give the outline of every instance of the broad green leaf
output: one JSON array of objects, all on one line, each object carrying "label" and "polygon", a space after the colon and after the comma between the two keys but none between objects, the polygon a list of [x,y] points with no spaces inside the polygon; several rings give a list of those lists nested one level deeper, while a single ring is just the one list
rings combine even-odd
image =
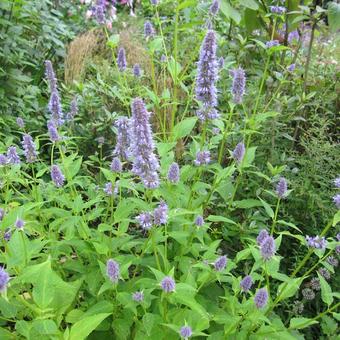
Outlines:
[{"label": "broad green leaf", "polygon": [[[281,284],[280,285],[278,288],[277,295],[280,295],[280,300],[283,300],[290,297],[294,296],[299,288],[301,284],[302,280],[301,278],[295,278],[293,279],[289,278]],[[281,293],[281,292],[284,286],[285,287],[282,294]]]},{"label": "broad green leaf", "polygon": [[71,328],[69,340],[81,340],[86,339],[87,336],[91,334],[104,319],[108,317],[112,313],[100,313],[98,314],[89,316],[82,319],[74,324]]},{"label": "broad green leaf", "polygon": [[301,317],[299,318],[293,318],[290,320],[290,324],[289,328],[292,329],[302,329],[308,327],[313,324],[317,324],[318,322],[318,321],[307,318]]},{"label": "broad green leaf", "polygon": [[262,203],[263,207],[264,207],[266,212],[269,217],[273,219],[274,217],[274,212],[270,205],[266,202],[260,198],[259,198]]},{"label": "broad green leaf", "polygon": [[173,130],[173,139],[176,140],[180,138],[182,138],[189,135],[194,127],[197,121],[197,118],[195,117],[189,117],[176,124]]},{"label": "broad green leaf", "polygon": [[222,13],[229,19],[232,19],[237,24],[239,24],[241,20],[241,16],[240,12],[230,5],[230,2],[227,0],[222,0],[220,4]]},{"label": "broad green leaf", "polygon": [[333,300],[332,291],[330,286],[327,282],[322,275],[321,276],[319,272],[317,274],[319,278],[320,282],[321,290],[321,300],[329,306],[332,304]]},{"label": "broad green leaf", "polygon": [[340,29],[340,4],[335,2],[330,2],[328,5],[328,20],[330,28],[333,32],[338,31],[336,30]]},{"label": "broad green leaf", "polygon": [[241,3],[244,6],[251,9],[256,10],[257,10],[259,6],[257,1],[255,0],[242,0]]},{"label": "broad green leaf", "polygon": [[207,220],[211,222],[225,222],[227,223],[236,225],[237,223],[233,221],[232,220],[222,216],[215,215],[212,215],[208,216]]},{"label": "broad green leaf", "polygon": [[235,200],[234,205],[236,208],[245,209],[256,207],[263,206],[262,202],[258,200],[254,199],[244,199],[246,200],[236,201]]}]

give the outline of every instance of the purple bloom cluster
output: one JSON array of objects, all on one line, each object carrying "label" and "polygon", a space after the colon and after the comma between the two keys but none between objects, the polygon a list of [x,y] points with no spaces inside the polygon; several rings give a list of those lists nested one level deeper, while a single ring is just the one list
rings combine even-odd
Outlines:
[{"label": "purple bloom cluster", "polygon": [[49,120],[47,124],[48,132],[50,139],[53,143],[61,140],[61,138],[58,132],[57,127],[53,120]]},{"label": "purple bloom cluster", "polygon": [[12,233],[10,228],[6,228],[5,232],[4,233],[3,237],[6,242],[8,242],[11,238]]},{"label": "purple bloom cluster", "polygon": [[205,165],[209,164],[211,159],[210,158],[210,151],[206,150],[208,151],[198,151],[196,154],[196,160],[195,158],[194,162],[196,166]]},{"label": "purple bloom cluster", "polygon": [[26,157],[26,161],[29,163],[33,163],[34,162],[37,160],[37,155],[36,146],[34,142],[32,137],[28,134],[24,134],[23,136],[22,145],[25,157]]},{"label": "purple bloom cluster", "polygon": [[241,163],[244,157],[246,149],[245,150],[245,146],[243,142],[241,142],[237,144],[232,154],[233,157],[238,164],[242,164]]},{"label": "purple bloom cluster", "polygon": [[266,48],[271,48],[277,46],[281,45],[280,44],[278,40],[270,40],[272,41],[267,41],[266,44]]},{"label": "purple bloom cluster", "polygon": [[287,68],[287,69],[289,72],[293,72],[295,69],[296,65],[293,63],[294,64],[290,64]]},{"label": "purple bloom cluster", "polygon": [[50,91],[51,93],[55,91],[57,91],[57,81],[53,68],[52,64],[50,60],[46,60],[45,63],[45,75],[49,83]]},{"label": "purple bloom cluster", "polygon": [[163,200],[156,209],[154,209],[153,217],[154,219],[154,224],[157,225],[163,225],[167,223],[168,217],[168,207],[167,205]]},{"label": "purple bloom cluster", "polygon": [[327,281],[328,280],[331,278],[331,275],[329,271],[325,268],[320,268],[318,271],[320,275],[324,277]]},{"label": "purple bloom cluster", "polygon": [[23,230],[25,223],[25,221],[19,218],[18,217],[15,223],[15,227],[19,230]]},{"label": "purple bloom cluster", "polygon": [[151,22],[150,21],[146,21],[144,24],[144,34],[146,39],[147,37],[147,39],[154,36],[155,32],[154,28]]},{"label": "purple bloom cluster", "polygon": [[24,120],[20,117],[17,117],[16,120],[16,122],[19,128],[23,129],[25,126]]},{"label": "purple bloom cluster", "polygon": [[242,291],[244,292],[248,292],[251,288],[253,284],[253,281],[250,275],[245,276],[242,280],[241,279],[240,286]]},{"label": "purple bloom cluster", "polygon": [[190,326],[184,325],[186,326],[182,326],[180,330],[180,336],[185,339],[187,339],[192,336],[192,330]]},{"label": "purple bloom cluster", "polygon": [[151,2],[153,5],[157,5],[158,4],[158,0],[151,0]]},{"label": "purple bloom cluster", "polygon": [[340,188],[340,177],[336,177],[338,178],[334,179],[334,184],[336,188]]},{"label": "purple bloom cluster", "polygon": [[269,235],[267,231],[268,230],[262,229],[259,233],[256,240],[258,245],[260,246],[264,240],[264,239],[268,237]]},{"label": "purple bloom cluster", "polygon": [[169,293],[175,290],[176,285],[174,279],[171,277],[170,276],[165,276],[161,282],[161,287],[164,292]]},{"label": "purple bloom cluster", "polygon": [[149,212],[144,212],[142,213],[136,217],[136,219],[138,223],[143,230],[148,230],[152,227],[153,223],[153,217],[151,213]]},{"label": "purple bloom cluster", "polygon": [[295,40],[297,40],[297,42],[300,38],[299,34],[297,30],[295,30],[293,31],[288,34],[288,38],[287,39],[290,44]]},{"label": "purple bloom cluster", "polygon": [[2,208],[0,208],[0,223],[2,221],[5,215],[5,210]]},{"label": "purple bloom cluster", "polygon": [[220,257],[215,261],[214,266],[216,271],[221,271],[225,269],[227,264],[227,258],[225,255]]},{"label": "purple bloom cluster", "polygon": [[20,158],[17,153],[16,148],[15,146],[10,146],[7,151],[6,162],[6,163],[14,165],[16,164],[20,164],[21,163]]},{"label": "purple bloom cluster", "polygon": [[119,279],[120,273],[120,267],[118,263],[114,260],[113,259],[109,259],[107,262],[106,269],[107,276],[108,276],[110,280],[114,283],[117,283]]},{"label": "purple bloom cluster", "polygon": [[139,78],[141,75],[141,69],[139,64],[135,64],[133,67],[133,75],[137,78]]},{"label": "purple bloom cluster", "polygon": [[335,194],[337,195],[333,196],[333,201],[337,209],[340,209],[340,194]]},{"label": "purple bloom cluster", "polygon": [[7,158],[4,154],[0,154],[0,166],[3,166],[7,164]]},{"label": "purple bloom cluster", "polygon": [[319,249],[325,249],[327,245],[327,242],[325,238],[319,236],[311,237],[307,235],[306,237],[307,245],[312,248]]},{"label": "purple bloom cluster", "polygon": [[1,267],[0,268],[0,292],[4,292],[6,290],[8,283],[10,279],[10,278],[7,272]]},{"label": "purple bloom cluster", "polygon": [[302,296],[307,300],[313,300],[315,298],[315,294],[313,290],[309,288],[304,288],[302,291]]},{"label": "purple bloom cluster", "polygon": [[122,170],[122,165],[120,159],[118,157],[114,157],[112,160],[110,167],[111,171],[115,173],[120,173]]},{"label": "purple bloom cluster", "polygon": [[218,67],[220,70],[224,67],[224,63],[225,61],[223,57],[220,57],[218,60]]},{"label": "purple bloom cluster", "polygon": [[273,256],[274,256],[276,250],[275,247],[275,242],[273,237],[271,236],[267,236],[261,243],[260,245],[261,255],[264,260],[268,260]]},{"label": "purple bloom cluster", "polygon": [[314,290],[319,291],[321,288],[320,280],[317,278],[315,277],[311,279],[310,284],[311,288]]},{"label": "purple bloom cluster", "polygon": [[111,182],[107,182],[105,185],[103,191],[107,194],[105,195],[112,196],[113,194],[113,186]]},{"label": "purple bloom cluster", "polygon": [[96,3],[94,10],[96,19],[98,23],[99,24],[105,24],[105,1],[101,0],[97,0]]},{"label": "purple bloom cluster", "polygon": [[217,47],[216,40],[216,36],[215,31],[209,30],[205,37],[200,50],[200,56],[198,64],[198,69],[196,83],[196,99],[200,102],[202,107],[200,109],[197,113],[197,116],[203,121],[207,119],[215,119],[219,116],[215,108],[217,104],[217,90],[215,84],[217,80],[218,68],[216,57],[216,51]]},{"label": "purple bloom cluster", "polygon": [[199,215],[199,217],[198,215],[195,219],[195,225],[199,227],[203,226],[204,225],[204,221],[203,217]]},{"label": "purple bloom cluster", "polygon": [[120,157],[123,160],[127,160],[130,156],[130,150],[129,152],[131,141],[129,129],[130,122],[128,118],[126,117],[120,117],[115,124],[117,128],[117,137],[115,149],[114,148],[113,154]]},{"label": "purple bloom cluster", "polygon": [[159,167],[158,159],[154,153],[154,148],[155,148],[152,135],[151,127],[149,123],[150,114],[146,109],[144,102],[139,98],[133,99],[132,107],[131,130],[131,149],[133,157],[133,164],[132,171],[141,178],[146,188],[152,189],[159,187],[159,177],[157,171]]},{"label": "purple bloom cluster", "polygon": [[52,165],[51,170],[51,178],[57,188],[62,187],[64,184],[65,178],[58,165]]},{"label": "purple bloom cluster", "polygon": [[213,0],[213,2],[212,3],[209,11],[211,15],[216,16],[219,11],[220,6],[219,1],[220,0]]},{"label": "purple bloom cluster", "polygon": [[175,162],[170,165],[167,176],[168,179],[171,183],[176,184],[179,182],[180,176],[180,172],[179,165]]},{"label": "purple bloom cluster", "polygon": [[132,299],[137,302],[142,302],[144,299],[144,293],[141,291],[137,291],[132,294]]},{"label": "purple bloom cluster", "polygon": [[286,196],[287,192],[287,182],[285,178],[283,177],[281,177],[278,182],[276,188],[276,192],[279,198],[284,198]]},{"label": "purple bloom cluster", "polygon": [[239,104],[242,103],[242,99],[244,94],[245,94],[245,85],[246,81],[245,72],[242,68],[238,68],[238,69],[231,70],[230,73],[233,78],[232,86],[231,91],[233,96],[233,100],[235,104]]},{"label": "purple bloom cluster", "polygon": [[256,293],[254,299],[255,304],[258,309],[260,309],[266,306],[268,301],[268,293],[266,288],[260,288]]},{"label": "purple bloom cluster", "polygon": [[331,266],[336,267],[337,267],[339,263],[338,259],[337,259],[333,256],[328,256],[327,259],[327,261]]},{"label": "purple bloom cluster", "polygon": [[285,13],[286,12],[286,8],[282,6],[270,6],[270,11],[275,14],[280,14],[280,15]]},{"label": "purple bloom cluster", "polygon": [[69,120],[73,120],[76,115],[77,115],[78,111],[78,104],[77,97],[74,97],[71,102],[70,105],[70,110],[67,115],[67,119]]},{"label": "purple bloom cluster", "polygon": [[117,65],[120,72],[121,70],[121,72],[125,70],[127,66],[125,50],[123,47],[121,47],[118,52],[117,61]]}]

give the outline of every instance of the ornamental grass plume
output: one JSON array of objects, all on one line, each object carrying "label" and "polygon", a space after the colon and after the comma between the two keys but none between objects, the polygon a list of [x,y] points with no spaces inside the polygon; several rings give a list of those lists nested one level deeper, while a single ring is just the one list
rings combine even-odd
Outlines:
[{"label": "ornamental grass plume", "polygon": [[235,104],[241,104],[242,102],[243,97],[245,93],[245,86],[246,82],[245,71],[241,68],[240,67],[232,70],[231,69],[230,74],[233,78],[231,92],[233,96],[233,100]]},{"label": "ornamental grass plume", "polygon": [[164,292],[169,293],[174,291],[176,286],[175,282],[173,278],[169,276],[165,276],[161,282],[161,287]]},{"label": "ornamental grass plume", "polygon": [[257,308],[259,309],[263,308],[267,305],[268,299],[268,293],[266,288],[260,288],[256,293],[254,298],[254,302]]},{"label": "ornamental grass plume", "polygon": [[61,187],[64,185],[65,178],[60,168],[56,165],[52,165],[51,170],[51,178],[56,187],[60,188]]},{"label": "ornamental grass plume", "polygon": [[114,155],[119,157],[123,160],[127,161],[129,159],[130,155],[130,150],[131,138],[129,128],[130,130],[130,122],[128,118],[126,117],[119,117],[116,122],[115,125],[117,129],[117,135],[116,144],[115,148],[113,152]]},{"label": "ornamental grass plume", "polygon": [[106,269],[107,276],[108,276],[110,280],[114,283],[117,283],[119,279],[120,273],[120,267],[118,263],[114,260],[113,259],[109,259],[107,262]]},{"label": "ornamental grass plume", "polygon": [[168,181],[174,184],[176,184],[179,182],[180,176],[180,172],[179,165],[175,162],[170,165],[167,176]]},{"label": "ornamental grass plume", "polygon": [[37,160],[37,156],[36,145],[34,142],[32,137],[28,134],[24,134],[23,136],[22,143],[23,151],[26,158],[27,163],[32,163],[36,161]]},{"label": "ornamental grass plume", "polygon": [[216,51],[217,47],[216,40],[216,35],[213,30],[209,30],[206,35],[200,49],[200,56],[198,64],[195,93],[196,91],[196,98],[200,103],[201,108],[197,111],[197,115],[202,122],[208,119],[214,119],[220,117],[215,107],[217,106],[217,95],[216,82],[218,78],[218,67],[216,57]]},{"label": "ornamental grass plume", "polygon": [[146,188],[151,189],[157,188],[159,185],[159,177],[157,171],[159,168],[159,163],[154,151],[155,148],[150,124],[149,123],[150,113],[147,111],[143,100],[139,98],[135,98],[132,103],[131,131],[131,150],[133,157],[133,163],[132,172],[141,178]]},{"label": "ornamental grass plume", "polygon": [[120,72],[125,71],[127,66],[126,57],[125,49],[122,47],[120,48],[119,49],[117,59],[117,65]]}]

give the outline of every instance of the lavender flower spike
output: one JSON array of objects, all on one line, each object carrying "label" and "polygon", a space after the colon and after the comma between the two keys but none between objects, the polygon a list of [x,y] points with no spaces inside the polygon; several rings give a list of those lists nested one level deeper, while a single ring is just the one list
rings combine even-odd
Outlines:
[{"label": "lavender flower spike", "polygon": [[164,225],[167,223],[168,215],[168,207],[167,205],[163,200],[159,205],[154,211],[153,215],[154,217],[154,224],[157,225]]},{"label": "lavender flower spike", "polygon": [[269,260],[275,253],[275,245],[274,238],[271,236],[267,236],[262,242],[260,246],[261,251],[261,255],[264,260]]},{"label": "lavender flower spike", "polygon": [[61,140],[61,138],[59,134],[56,126],[53,120],[49,120],[51,121],[48,121],[47,126],[50,139],[53,143]]},{"label": "lavender flower spike", "polygon": [[214,266],[216,271],[220,271],[224,270],[227,264],[227,258],[225,255],[220,257],[215,261]]},{"label": "lavender flower spike", "polygon": [[325,238],[319,236],[311,237],[307,235],[306,238],[307,245],[312,248],[319,249],[325,249],[327,245],[327,242]]},{"label": "lavender flower spike", "polygon": [[130,156],[130,150],[131,138],[129,128],[130,122],[128,118],[126,117],[120,117],[115,124],[117,128],[117,137],[115,149],[114,148],[113,154],[120,157],[123,160],[127,160]]},{"label": "lavender flower spike", "polygon": [[144,293],[141,291],[136,291],[136,292],[132,294],[132,299],[137,302],[143,302],[144,298]]},{"label": "lavender flower spike", "polygon": [[164,292],[169,293],[175,290],[176,285],[174,279],[171,277],[170,276],[165,276],[161,282],[161,287]]},{"label": "lavender flower spike", "polygon": [[104,9],[105,11],[104,5],[103,5],[101,0],[97,0],[97,3],[95,7],[95,14],[97,22],[101,25],[105,23],[105,16]]},{"label": "lavender flower spike", "polygon": [[158,159],[154,153],[154,148],[155,148],[152,135],[151,127],[149,123],[150,114],[146,109],[144,102],[139,98],[133,99],[132,107],[131,130],[131,148],[133,156],[133,163],[132,172],[141,178],[146,188],[152,189],[159,187],[159,177],[157,171],[159,167]]},{"label": "lavender flower spike", "polygon": [[113,194],[113,186],[111,182],[107,182],[105,185],[103,191],[107,194],[105,195],[112,196]]},{"label": "lavender flower spike", "polygon": [[51,95],[50,100],[48,106],[49,110],[51,114],[52,119],[55,123],[55,124],[59,126],[62,125],[63,121],[63,114],[62,109],[58,92],[56,90],[51,93]]},{"label": "lavender flower spike", "polygon": [[253,284],[253,281],[250,275],[248,275],[244,277],[240,283],[241,290],[244,292],[248,292],[251,288]]},{"label": "lavender flower spike", "polygon": [[268,301],[268,293],[266,288],[262,288],[258,290],[254,298],[254,301],[257,308],[260,309],[266,306]]},{"label": "lavender flower spike", "polygon": [[181,338],[187,339],[191,337],[192,335],[192,330],[190,326],[184,325],[186,326],[182,326],[180,330],[180,334]]},{"label": "lavender flower spike", "polygon": [[0,292],[4,292],[6,290],[8,283],[10,279],[10,278],[7,272],[1,267],[0,268]]},{"label": "lavender flower spike", "polygon": [[23,135],[22,145],[26,159],[26,160],[28,163],[32,163],[36,161],[37,159],[37,155],[36,146],[32,138],[29,134],[24,134],[26,135]]},{"label": "lavender flower spike", "polygon": [[281,177],[276,187],[276,192],[279,198],[281,199],[285,197],[287,193],[287,182],[285,178],[283,177]]},{"label": "lavender flower spike", "polygon": [[270,6],[270,11],[275,14],[279,14],[280,15],[285,13],[286,12],[286,8],[282,6]]},{"label": "lavender flower spike", "polygon": [[78,104],[77,97],[74,97],[71,102],[70,105],[70,110],[67,115],[67,119],[69,120],[73,120],[76,115],[77,115],[78,111]]},{"label": "lavender flower spike", "polygon": [[194,162],[196,166],[205,165],[209,164],[210,162],[210,151],[198,151],[196,154],[196,158]]},{"label": "lavender flower spike", "polygon": [[266,49],[267,47],[268,49],[276,46],[279,46],[280,44],[278,40],[270,40],[272,41],[267,41],[265,45],[266,45]]},{"label": "lavender flower spike", "polygon": [[55,91],[57,91],[57,81],[53,68],[52,64],[50,60],[46,60],[45,63],[45,74],[48,81],[49,82],[50,90],[51,93]]},{"label": "lavender flower spike", "polygon": [[233,100],[235,104],[241,104],[242,102],[243,95],[245,94],[245,82],[246,84],[245,72],[242,68],[238,68],[238,69],[231,70],[230,73],[233,78],[232,86],[231,91],[233,96]]},{"label": "lavender flower spike", "polygon": [[262,229],[259,233],[256,240],[258,245],[260,246],[262,243],[269,235],[267,231],[268,230]]},{"label": "lavender flower spike", "polygon": [[55,185],[55,186],[59,188],[63,186],[64,184],[65,178],[60,169],[57,165],[52,165],[51,170],[51,178]]},{"label": "lavender flower spike", "polygon": [[117,283],[119,279],[120,273],[120,269],[119,265],[115,260],[111,259],[110,258],[107,262],[107,275],[109,278],[113,283]]},{"label": "lavender flower spike", "polygon": [[126,50],[122,47],[121,47],[118,52],[117,61],[117,65],[120,72],[121,70],[121,72],[125,70],[127,66],[125,51]]},{"label": "lavender flower spike", "polygon": [[155,32],[153,26],[150,21],[146,21],[144,25],[144,34],[146,39],[147,39],[154,36]]},{"label": "lavender flower spike", "polygon": [[19,128],[23,129],[25,127],[25,123],[23,119],[21,117],[17,117],[16,120],[16,122]]},{"label": "lavender flower spike", "polygon": [[118,157],[114,157],[112,160],[110,167],[111,171],[115,173],[120,173],[122,170],[122,165],[120,159]]},{"label": "lavender flower spike", "polygon": [[171,164],[169,168],[167,177],[168,179],[171,183],[176,184],[179,182],[180,176],[180,170],[178,164],[175,162]]},{"label": "lavender flower spike", "polygon": [[10,164],[19,164],[21,163],[20,158],[17,153],[16,148],[15,146],[10,146],[7,151],[7,162]]},{"label": "lavender flower spike", "polygon": [[334,184],[336,188],[340,188],[340,177],[336,177],[338,178],[334,179]]},{"label": "lavender flower spike", "polygon": [[0,166],[2,166],[6,165],[8,161],[6,156],[4,154],[0,154]]},{"label": "lavender flower spike", "polygon": [[216,51],[217,47],[216,40],[216,35],[213,30],[209,30],[206,35],[200,49],[200,56],[198,64],[198,68],[196,82],[196,99],[201,103],[201,108],[197,111],[197,115],[203,122],[207,119],[213,119],[218,118],[219,114],[215,108],[217,105],[217,91],[215,83],[216,83],[218,76],[218,67],[216,57]]},{"label": "lavender flower spike", "polygon": [[15,227],[19,230],[23,230],[24,229],[25,221],[19,218],[18,217],[15,223]]},{"label": "lavender flower spike", "polygon": [[209,11],[212,16],[218,15],[217,14],[218,12],[220,7],[219,0],[213,0],[212,4]]},{"label": "lavender flower spike", "polygon": [[200,215],[196,217],[195,220],[195,225],[199,227],[203,226],[204,224],[204,220],[202,216]]},{"label": "lavender flower spike", "polygon": [[139,78],[141,75],[141,69],[139,64],[135,64],[133,67],[133,75],[137,78]]},{"label": "lavender flower spike", "polygon": [[340,194],[336,194],[338,195],[333,196],[333,201],[335,205],[337,208],[338,209],[340,209]]},{"label": "lavender flower spike", "polygon": [[151,229],[151,228],[153,224],[153,217],[151,213],[147,212],[144,212],[142,213],[136,217],[136,220],[139,225],[140,225],[143,230],[147,230]]},{"label": "lavender flower spike", "polygon": [[241,164],[242,161],[244,157],[246,149],[245,150],[245,146],[243,142],[241,142],[237,144],[232,154],[237,164]]}]

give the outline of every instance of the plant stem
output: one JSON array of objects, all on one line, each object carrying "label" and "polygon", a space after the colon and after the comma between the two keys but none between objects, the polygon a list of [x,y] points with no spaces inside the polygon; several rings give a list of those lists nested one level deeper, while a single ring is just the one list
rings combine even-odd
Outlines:
[{"label": "plant stem", "polygon": [[277,217],[279,209],[281,199],[279,198],[278,198],[275,211],[272,224],[271,229],[271,235],[273,235],[275,231],[275,227],[277,222]]}]

